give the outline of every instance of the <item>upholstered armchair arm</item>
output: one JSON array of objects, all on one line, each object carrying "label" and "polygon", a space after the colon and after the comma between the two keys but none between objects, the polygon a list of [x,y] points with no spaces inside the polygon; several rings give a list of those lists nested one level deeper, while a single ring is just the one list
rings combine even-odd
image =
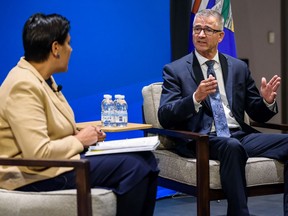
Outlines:
[{"label": "upholstered armchair arm", "polygon": [[25,166],[56,167],[71,167],[75,168],[76,175],[77,203],[77,210],[79,216],[85,215],[86,216],[92,216],[91,195],[91,191],[90,187],[89,176],[90,163],[87,159],[75,160],[56,160],[22,159],[16,159],[0,158],[0,165],[15,166]]},{"label": "upholstered armchair arm", "polygon": [[[208,194],[209,192],[209,184],[210,182],[209,177],[210,179],[209,172],[209,144],[208,135],[205,135],[197,133],[186,131],[176,130],[172,130],[156,128],[152,128],[150,129],[146,129],[144,133],[148,133],[168,136],[169,137],[182,138],[191,139],[195,140],[196,144],[196,154],[197,174],[196,172],[197,178],[197,186],[198,190],[197,193],[200,194]],[[205,197],[199,196],[198,195],[198,199],[197,203],[200,203],[206,200],[200,200]]]},{"label": "upholstered armchair arm", "polygon": [[267,129],[279,130],[283,132],[287,132],[288,130],[288,124],[284,124],[268,123],[262,123],[251,121],[250,120],[250,125],[254,127],[264,128]]}]

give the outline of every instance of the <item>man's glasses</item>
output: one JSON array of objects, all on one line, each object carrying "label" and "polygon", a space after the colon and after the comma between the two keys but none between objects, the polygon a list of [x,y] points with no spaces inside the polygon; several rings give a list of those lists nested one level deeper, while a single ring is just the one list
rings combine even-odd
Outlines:
[{"label": "man's glasses", "polygon": [[200,34],[203,29],[204,33],[204,34],[209,36],[213,35],[213,34],[218,32],[222,32],[222,30],[216,30],[209,27],[201,28],[203,27],[199,27],[195,26],[197,27],[193,27],[193,32],[196,34]]}]

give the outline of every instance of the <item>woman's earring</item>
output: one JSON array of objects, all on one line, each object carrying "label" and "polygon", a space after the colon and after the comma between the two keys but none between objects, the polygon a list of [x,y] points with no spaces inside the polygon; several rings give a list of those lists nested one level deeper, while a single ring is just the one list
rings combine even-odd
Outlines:
[{"label": "woman's earring", "polygon": [[58,58],[60,58],[60,54],[58,52],[56,55],[56,58],[60,59]]}]

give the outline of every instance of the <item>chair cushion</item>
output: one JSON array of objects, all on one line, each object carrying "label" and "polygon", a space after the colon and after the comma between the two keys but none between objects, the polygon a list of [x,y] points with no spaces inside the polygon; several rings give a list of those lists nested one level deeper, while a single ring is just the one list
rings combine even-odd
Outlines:
[{"label": "chair cushion", "polygon": [[[11,191],[0,189],[0,209],[1,215],[10,216],[54,216],[77,216],[77,207],[76,190],[66,190],[46,192],[27,192]],[[95,189],[91,189],[92,205],[93,216],[112,216],[116,215],[116,197],[114,193],[110,190],[102,189]]]},{"label": "chair cushion", "polygon": [[[165,178],[186,184],[196,186],[196,159],[186,158],[180,156],[168,150],[156,150],[154,153],[156,157],[159,160],[160,176]],[[272,159],[261,157],[256,157],[254,158],[249,158],[247,162],[246,169],[246,179],[248,187],[260,185],[280,183],[284,182],[283,174],[284,170],[284,165],[277,161]],[[219,172],[219,161],[213,160],[209,160],[210,172],[210,189],[220,189],[221,187]],[[254,171],[257,170],[257,172]]]}]

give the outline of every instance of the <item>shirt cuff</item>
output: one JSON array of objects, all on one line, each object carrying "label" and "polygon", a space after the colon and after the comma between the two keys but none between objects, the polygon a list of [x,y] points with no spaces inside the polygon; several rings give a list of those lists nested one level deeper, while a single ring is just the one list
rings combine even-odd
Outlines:
[{"label": "shirt cuff", "polygon": [[194,107],[196,112],[199,112],[199,110],[202,106],[201,102],[199,103],[196,101],[195,96],[195,92],[194,92],[192,97],[193,99]]},{"label": "shirt cuff", "polygon": [[276,112],[276,100],[274,100],[272,104],[267,103],[264,98],[263,101],[265,104],[271,111]]}]

